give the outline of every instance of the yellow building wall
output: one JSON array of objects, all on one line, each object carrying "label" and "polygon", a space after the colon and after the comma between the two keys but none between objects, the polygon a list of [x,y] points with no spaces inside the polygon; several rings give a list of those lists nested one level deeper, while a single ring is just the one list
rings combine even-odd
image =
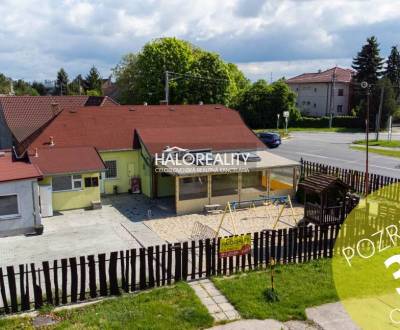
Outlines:
[{"label": "yellow building wall", "polygon": [[[99,177],[99,172],[94,172],[92,173],[88,173],[82,174],[82,190],[76,190],[57,192],[52,192],[52,203],[54,211],[59,211],[91,207],[91,201],[100,201],[100,187],[90,187],[86,188],[84,185],[84,179],[87,177]],[[39,185],[52,185],[52,177],[46,177],[41,181],[40,180]]]},{"label": "yellow building wall", "polygon": [[125,151],[104,151],[99,153],[103,161],[115,160],[117,163],[117,178],[104,178],[104,194],[114,194],[114,186],[118,186],[118,192],[123,193],[127,192],[131,187],[131,178],[135,176],[141,176],[141,171],[139,166],[140,150],[129,150]]}]

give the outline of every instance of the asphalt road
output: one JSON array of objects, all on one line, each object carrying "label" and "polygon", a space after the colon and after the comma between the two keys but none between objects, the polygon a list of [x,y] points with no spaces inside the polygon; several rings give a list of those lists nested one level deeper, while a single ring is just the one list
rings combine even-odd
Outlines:
[{"label": "asphalt road", "polygon": [[[351,149],[349,147],[352,141],[356,140],[363,139],[364,135],[360,133],[319,133],[293,132],[290,139],[283,140],[281,146],[275,149],[270,149],[270,151],[284,157],[296,160],[300,160],[300,158],[307,160],[345,168],[365,171],[365,152]],[[369,153],[369,169],[371,173],[400,178],[400,158],[387,157],[372,153]],[[400,134],[393,134],[393,139],[400,139]]]}]

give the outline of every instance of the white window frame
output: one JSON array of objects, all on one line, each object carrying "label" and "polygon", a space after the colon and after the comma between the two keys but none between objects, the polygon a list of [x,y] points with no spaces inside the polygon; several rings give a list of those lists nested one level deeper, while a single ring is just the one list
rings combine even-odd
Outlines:
[{"label": "white window frame", "polygon": [[106,165],[106,169],[104,177],[105,180],[114,180],[118,179],[118,164],[117,160],[113,159],[109,159],[111,160],[105,160],[104,163],[111,162],[115,162],[115,168],[116,176],[114,177],[107,177],[107,172],[108,170]]},{"label": "white window frame", "polygon": [[19,218],[21,217],[20,206],[20,198],[18,193],[11,193],[9,194],[1,194],[0,197],[7,196],[17,196],[17,205],[18,213],[16,214],[0,215],[0,220],[8,220],[12,219]]},{"label": "white window frame", "polygon": [[[84,190],[83,189],[83,178],[81,174],[70,174],[72,175],[60,175],[57,177],[67,176],[65,177],[69,176],[71,180],[71,189],[58,190],[54,190],[53,187],[53,183],[52,186],[52,192],[56,193],[61,192],[80,191]],[[74,183],[79,181],[80,183],[80,187],[76,189]],[[74,178],[74,176],[78,176],[79,175],[81,177],[79,178]]]}]

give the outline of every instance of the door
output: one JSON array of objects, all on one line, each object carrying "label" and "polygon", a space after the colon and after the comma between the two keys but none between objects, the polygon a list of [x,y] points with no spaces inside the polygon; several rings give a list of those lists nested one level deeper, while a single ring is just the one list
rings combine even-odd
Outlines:
[{"label": "door", "polygon": [[52,197],[52,186],[50,185],[39,185],[39,194],[40,206],[41,216],[44,217],[48,217],[53,216]]},{"label": "door", "polygon": [[103,194],[105,193],[104,178],[105,180],[105,172],[101,172],[100,175],[100,181],[99,179],[100,183],[99,181],[100,187],[100,193]]}]

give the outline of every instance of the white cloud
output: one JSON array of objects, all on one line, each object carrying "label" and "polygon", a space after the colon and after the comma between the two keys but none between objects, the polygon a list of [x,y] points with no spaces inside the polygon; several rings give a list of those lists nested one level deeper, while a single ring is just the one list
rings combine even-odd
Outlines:
[{"label": "white cloud", "polygon": [[280,68],[272,70],[288,77],[292,67],[283,64],[287,62],[296,63],[298,68],[304,67],[305,60],[309,66],[354,56],[366,37],[376,33],[385,55],[391,45],[399,43],[400,13],[400,1],[378,0],[295,1],[285,0],[150,0],[146,1],[110,0],[66,0],[62,1],[44,0],[1,0],[0,13],[2,20],[0,27],[0,72],[28,79],[53,78],[60,66],[64,66],[72,77],[79,72],[86,73],[92,64],[96,64],[105,76],[125,52],[139,50],[146,41],[163,36],[175,36],[186,39],[203,47],[221,53],[224,59],[232,62],[251,63],[240,65],[257,76],[263,75],[251,72],[257,63],[258,70],[267,67],[262,62],[280,64]]}]

